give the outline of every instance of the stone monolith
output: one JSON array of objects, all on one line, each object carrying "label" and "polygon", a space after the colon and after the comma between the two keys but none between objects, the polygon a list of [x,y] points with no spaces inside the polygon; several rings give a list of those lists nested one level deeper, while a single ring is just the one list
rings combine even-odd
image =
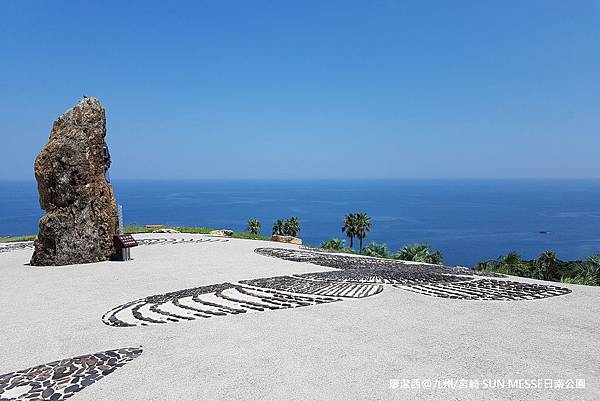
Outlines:
[{"label": "stone monolith", "polygon": [[67,111],[54,122],[48,142],[35,159],[35,175],[38,185],[40,205],[47,213],[40,219],[38,236],[35,242],[35,249],[30,265],[47,266],[97,262],[107,260],[114,254],[113,235],[117,234],[118,220],[115,200],[112,188],[107,178],[107,171],[110,165],[110,158],[105,140],[106,134],[105,111],[98,99],[84,97],[76,106]]}]

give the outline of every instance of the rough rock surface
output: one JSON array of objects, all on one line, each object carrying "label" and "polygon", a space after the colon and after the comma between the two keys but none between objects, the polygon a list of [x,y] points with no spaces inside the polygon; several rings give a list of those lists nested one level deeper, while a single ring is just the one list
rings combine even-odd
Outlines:
[{"label": "rough rock surface", "polygon": [[209,232],[210,235],[223,236],[229,237],[233,236],[233,231],[231,230],[225,229],[222,229],[218,230],[213,230]]},{"label": "rough rock surface", "polygon": [[303,242],[302,239],[291,236],[279,235],[272,235],[271,240],[277,242],[288,243],[293,244],[302,245]]},{"label": "rough rock surface", "polygon": [[88,263],[107,260],[114,254],[113,237],[118,231],[118,220],[115,200],[112,189],[105,176],[110,164],[105,152],[106,121],[104,109],[98,99],[84,97],[76,106],[67,111],[54,122],[49,140],[35,160],[35,174],[38,185],[40,205],[47,213],[39,221],[39,231],[31,264],[40,266]]},{"label": "rough rock surface", "polygon": [[152,231],[152,233],[169,233],[173,234],[180,233],[180,231],[173,229],[166,228],[162,228],[157,230]]}]

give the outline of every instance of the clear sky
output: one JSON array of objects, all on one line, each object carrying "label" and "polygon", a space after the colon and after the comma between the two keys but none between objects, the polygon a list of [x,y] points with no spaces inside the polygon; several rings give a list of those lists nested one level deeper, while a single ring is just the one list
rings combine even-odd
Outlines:
[{"label": "clear sky", "polygon": [[49,135],[52,121],[85,95],[99,98],[107,109],[109,143],[113,157],[112,178],[414,178],[600,177],[600,0],[437,1],[138,1],[18,1],[1,2],[0,24],[0,178],[32,179],[34,159]]}]

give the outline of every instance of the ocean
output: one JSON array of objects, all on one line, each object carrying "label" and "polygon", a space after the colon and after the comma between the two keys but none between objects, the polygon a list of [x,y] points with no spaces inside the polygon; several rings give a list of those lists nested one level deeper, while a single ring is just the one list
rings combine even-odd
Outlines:
[{"label": "ocean", "polygon": [[[270,235],[273,220],[298,216],[302,225],[300,235],[307,244],[317,244],[329,238],[344,238],[341,228],[342,217],[349,212],[365,212],[372,217],[372,229],[365,242],[385,242],[393,252],[407,243],[426,242],[444,254],[444,262],[453,265],[471,266],[482,260],[495,258],[513,249],[528,259],[536,257],[544,250],[554,250],[561,259],[582,259],[600,250],[600,180],[375,180],[365,181],[325,180],[273,181],[267,180],[177,181],[113,180],[112,184],[119,204],[123,205],[125,224],[154,224],[200,226],[245,230],[247,219],[256,218],[262,222],[262,234]],[[36,184],[32,181],[2,181],[0,185],[0,235],[21,235],[35,233],[42,212],[39,207]]]}]

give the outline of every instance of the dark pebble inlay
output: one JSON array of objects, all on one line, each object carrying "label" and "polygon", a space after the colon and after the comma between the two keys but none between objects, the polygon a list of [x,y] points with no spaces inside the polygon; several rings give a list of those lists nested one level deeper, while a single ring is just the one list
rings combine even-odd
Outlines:
[{"label": "dark pebble inlay", "polygon": [[9,399],[2,396],[4,392],[23,386],[30,386],[29,390],[16,399],[20,400],[41,400],[60,401],[68,398],[115,370],[115,366],[105,365],[112,360],[116,363],[124,364],[134,359],[142,353],[142,348],[122,348],[94,354],[84,355],[68,359],[56,361],[15,372],[0,375],[0,400]]}]

